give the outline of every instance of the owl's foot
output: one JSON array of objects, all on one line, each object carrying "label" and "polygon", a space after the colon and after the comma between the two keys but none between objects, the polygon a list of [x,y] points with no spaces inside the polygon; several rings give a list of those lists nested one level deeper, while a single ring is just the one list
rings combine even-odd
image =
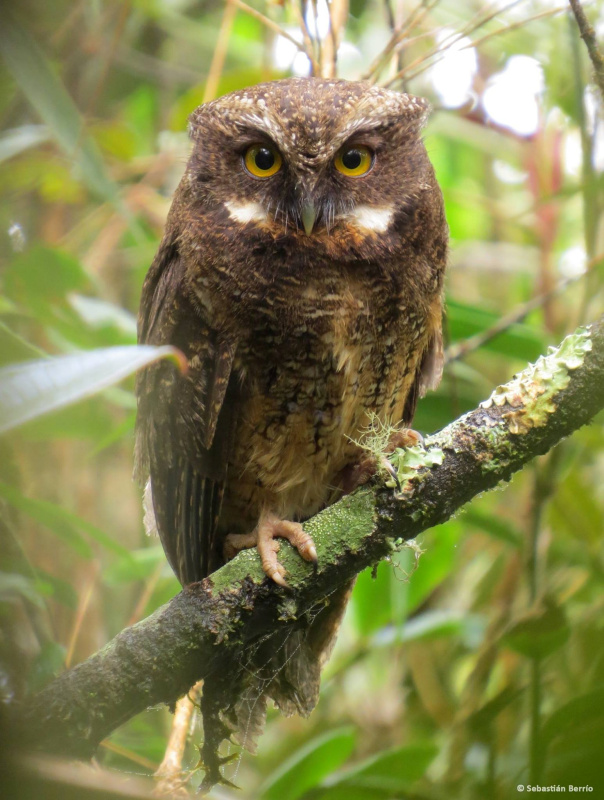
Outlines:
[{"label": "owl's foot", "polygon": [[346,494],[365,484],[379,472],[384,471],[388,472],[394,480],[399,491],[400,484],[396,470],[387,457],[397,449],[402,449],[415,446],[424,442],[421,434],[409,428],[404,428],[394,432],[391,436],[383,454],[378,455],[369,452],[365,453],[359,461],[347,468],[344,472],[342,480],[342,491]]},{"label": "owl's foot", "polygon": [[256,528],[250,534],[230,534],[225,538],[224,549],[224,554],[227,559],[232,559],[240,550],[256,547],[260,556],[264,573],[276,583],[284,587],[288,585],[285,579],[285,569],[278,560],[277,555],[279,548],[278,538],[287,539],[298,551],[302,558],[313,563],[317,563],[317,552],[311,536],[305,531],[300,523],[283,520],[272,514],[267,514],[262,516]]}]

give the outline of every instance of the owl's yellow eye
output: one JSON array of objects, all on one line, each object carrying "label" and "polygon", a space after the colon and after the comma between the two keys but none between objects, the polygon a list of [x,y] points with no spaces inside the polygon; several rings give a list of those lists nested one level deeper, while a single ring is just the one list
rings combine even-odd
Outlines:
[{"label": "owl's yellow eye", "polygon": [[374,158],[373,153],[368,147],[361,145],[342,148],[335,157],[334,164],[337,170],[346,176],[359,177],[368,173],[373,165]]},{"label": "owl's yellow eye", "polygon": [[278,172],[282,165],[282,158],[278,151],[272,146],[265,144],[257,144],[249,147],[245,153],[244,158],[244,164],[249,173],[255,177],[260,178],[266,178],[270,177]]}]

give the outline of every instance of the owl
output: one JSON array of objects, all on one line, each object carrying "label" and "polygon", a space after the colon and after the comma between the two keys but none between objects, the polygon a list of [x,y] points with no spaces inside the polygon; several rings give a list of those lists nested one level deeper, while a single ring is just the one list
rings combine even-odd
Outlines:
[{"label": "owl", "polygon": [[[169,562],[183,586],[204,578],[243,548],[257,547],[267,579],[284,586],[288,579],[278,557],[280,539],[288,539],[306,561],[316,561],[316,548],[301,523],[358,483],[364,456],[357,442],[373,419],[394,428],[411,423],[418,397],[438,383],[442,369],[442,292],[448,235],[441,193],[420,135],[429,108],[423,99],[358,82],[302,78],[270,82],[235,92],[197,108],[190,117],[192,153],[172,204],[163,239],[144,283],[139,318],[139,342],[176,345],[187,357],[189,368],[184,376],[166,362],[149,367],[138,379],[137,461],[139,477],[147,484],[147,499]],[[335,587],[326,608],[312,620],[300,620],[283,641],[259,644],[255,668],[273,677],[259,679],[253,721],[242,717],[254,670],[235,664],[204,684],[205,760],[208,768],[218,780],[212,748],[228,731],[259,729],[265,701],[271,696],[284,712],[308,714],[316,702],[320,669],[331,648],[350,586]],[[219,730],[209,731],[209,718]]]}]

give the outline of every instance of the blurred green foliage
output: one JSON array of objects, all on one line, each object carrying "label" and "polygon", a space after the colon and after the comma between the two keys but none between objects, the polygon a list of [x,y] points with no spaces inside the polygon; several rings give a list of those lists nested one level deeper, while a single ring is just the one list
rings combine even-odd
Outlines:
[{"label": "blurred green foliage", "polygon": [[[411,548],[359,577],[336,650],[324,673],[321,702],[309,720],[285,719],[272,711],[256,759],[244,754],[226,773],[243,791],[216,789],[213,797],[285,798],[507,798],[519,783],[591,785],[603,797],[604,687],[604,464],[602,419],[527,468],[499,491],[478,498],[449,522],[423,535],[419,563]],[[134,344],[137,303],[142,281],[162,232],[170,198],[187,158],[186,117],[206,95],[210,74],[219,93],[288,74],[288,67],[274,60],[276,33],[240,9],[229,32],[223,26],[223,6],[211,0],[58,1],[49,5],[23,0],[18,13],[3,7],[0,29],[0,242],[0,364]],[[428,68],[403,88],[429,97],[436,107],[425,138],[445,196],[452,241],[446,327],[450,358],[441,387],[421,402],[414,426],[427,433],[476,405],[499,383],[602,308],[602,183],[601,98],[588,86],[590,69],[576,31],[565,14],[549,15],[550,4],[526,1],[500,13],[471,35],[474,40],[505,26],[514,27],[479,44],[473,102],[454,110],[442,107]],[[130,482],[135,406],[131,379],[77,405],[53,411],[0,439],[0,590],[2,689],[7,699],[40,686],[58,671],[88,656],[118,631],[167,601],[179,588],[158,545],[143,534],[139,490]],[[524,137],[487,119],[482,100],[494,77],[519,53],[536,58],[544,74],[536,133]],[[162,760],[171,714],[164,708],[149,710],[114,733],[100,752],[100,761],[118,770],[147,773]],[[357,78],[389,41],[388,14],[378,0],[354,0],[340,75]],[[431,52],[437,31],[460,30],[487,8],[478,0],[441,0],[426,14],[402,58],[407,65]],[[254,6],[293,32],[298,18],[288,3]],[[196,728],[184,764],[193,770],[200,733]],[[227,46],[224,64],[214,60],[221,31]],[[394,16],[408,14],[412,4],[403,1]]]}]

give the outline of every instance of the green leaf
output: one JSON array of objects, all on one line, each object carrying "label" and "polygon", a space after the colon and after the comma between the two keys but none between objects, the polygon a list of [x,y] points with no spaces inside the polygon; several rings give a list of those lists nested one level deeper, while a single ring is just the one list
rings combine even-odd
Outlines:
[{"label": "green leaf", "polygon": [[312,795],[312,800],[327,800],[384,800],[384,792],[379,789],[370,789],[366,787],[356,787],[349,785],[340,785],[321,790]]},{"label": "green leaf", "polygon": [[573,698],[552,713],[543,725],[542,732],[544,743],[548,744],[557,737],[572,737],[576,732],[584,727],[591,721],[601,721],[604,717],[604,686],[595,690]]},{"label": "green leaf", "polygon": [[136,334],[137,328],[136,317],[124,309],[110,302],[96,298],[73,293],[69,298],[69,302],[76,312],[89,327],[94,329],[113,328],[132,343],[136,343]]},{"label": "green leaf", "polygon": [[59,249],[35,245],[14,258],[4,273],[4,287],[8,296],[26,308],[38,312],[40,308],[63,300],[68,292],[90,288],[90,279],[79,261],[69,254]]},{"label": "green leaf", "polygon": [[2,23],[0,27],[0,53],[7,67],[32,105],[49,128],[65,153],[78,164],[83,180],[96,195],[115,204],[119,201],[117,187],[106,173],[104,163],[94,142],[86,132],[81,115],[67,91],[40,48],[6,5],[2,9]]},{"label": "green leaf", "polygon": [[66,648],[55,642],[49,641],[44,644],[33,665],[28,677],[28,687],[32,693],[40,689],[63,670]]},{"label": "green leaf", "polygon": [[564,645],[570,636],[570,629],[563,608],[557,605],[553,599],[546,596],[540,603],[518,618],[506,632],[503,638],[503,643],[518,652],[530,658],[541,658],[547,656]]},{"label": "green leaf", "polygon": [[505,542],[517,547],[522,546],[523,538],[521,531],[510,521],[493,513],[476,509],[472,504],[464,510],[462,519],[463,523],[475,528]]},{"label": "green leaf", "polygon": [[390,626],[379,631],[372,639],[372,647],[390,647],[395,644],[399,644],[422,640],[429,640],[452,636],[467,637],[473,639],[482,638],[481,634],[484,630],[484,619],[478,615],[470,615],[448,610],[431,610],[418,615],[405,622],[404,627],[400,628]]},{"label": "green leaf", "polygon": [[21,597],[40,608],[44,608],[44,602],[35,580],[17,573],[12,573],[0,572],[0,603],[10,602],[17,596]]},{"label": "green leaf", "polygon": [[486,703],[468,717],[467,723],[474,736],[481,741],[488,743],[492,732],[491,728],[492,724],[498,716],[514,702],[521,697],[525,690],[524,688],[515,688],[511,686],[507,686],[491,700]]},{"label": "green leaf", "polygon": [[355,737],[352,728],[341,728],[321,735],[306,743],[284,762],[265,782],[259,791],[259,795],[266,800],[295,800],[300,797],[309,789],[318,785],[323,778],[336,769],[352,754],[355,744]]},{"label": "green leaf", "polygon": [[392,564],[385,562],[380,562],[373,578],[374,568],[370,567],[362,572],[358,577],[352,594],[350,612],[358,634],[362,636],[372,633],[392,620],[391,583]]},{"label": "green leaf", "polygon": [[[522,360],[533,361],[541,355],[545,348],[546,342],[541,332],[526,324],[520,323],[514,323],[505,330],[485,343],[482,347],[489,351]],[[487,309],[460,302],[449,298],[447,302],[447,322],[452,342],[458,342],[479,333],[483,333],[495,325],[499,319],[499,315]]]},{"label": "green leaf", "polygon": [[105,396],[87,399],[74,406],[65,407],[29,421],[22,426],[20,433],[24,440],[31,441],[46,441],[54,439],[75,439],[81,441],[90,441],[93,447],[108,436],[115,424],[107,399]]},{"label": "green leaf", "polygon": [[159,563],[167,563],[163,548],[160,543],[152,546],[129,552],[123,557],[105,569],[103,575],[105,583],[109,586],[132,581],[143,580],[151,575]]},{"label": "green leaf", "polygon": [[73,513],[51,502],[32,498],[25,496],[15,488],[0,482],[0,494],[8,503],[42,524],[70,546],[76,552],[84,558],[93,558],[93,551],[86,537],[95,541],[107,549],[125,558],[130,556],[128,549],[114,540],[100,529]]},{"label": "green leaf", "polygon": [[78,595],[76,590],[69,582],[36,567],[36,584],[41,594],[45,597],[50,596],[54,600],[75,611],[78,604]]},{"label": "green leaf", "polygon": [[0,434],[51,411],[90,396],[116,383],[141,368],[161,358],[170,357],[182,364],[184,357],[174,347],[154,347],[146,346],[125,346],[95,350],[3,367],[0,371]]},{"label": "green leaf", "polygon": [[20,127],[5,131],[0,137],[0,162],[7,160],[30,148],[45,142],[49,139],[49,132],[47,126],[43,125],[24,125]]},{"label": "green leaf", "polygon": [[106,434],[97,441],[93,450],[90,455],[91,458],[98,455],[102,451],[123,440],[129,435],[133,440],[136,421],[136,413],[131,413],[119,424],[110,429]]},{"label": "green leaf", "polygon": [[599,548],[604,528],[604,505],[596,492],[592,484],[586,483],[585,478],[578,469],[573,469],[558,486],[549,511],[549,515],[554,525],[554,530],[595,549]]},{"label": "green leaf", "polygon": [[17,361],[21,361],[38,357],[42,357],[46,354],[41,350],[24,339],[9,328],[4,322],[0,321],[0,365]]},{"label": "green leaf", "polygon": [[[457,520],[451,520],[432,529],[429,536],[425,538],[426,544],[417,569],[414,573],[408,585],[408,613],[419,607],[434,590],[449,577],[459,556],[458,543],[463,540],[463,527]],[[424,541],[423,536],[419,541],[420,546]]]},{"label": "green leaf", "polygon": [[417,743],[412,745],[404,746],[380,753],[362,762],[356,766],[331,778],[324,782],[324,786],[344,786],[352,788],[361,788],[374,791],[379,790],[387,797],[391,797],[393,793],[408,791],[424,774],[430,764],[437,754],[438,748],[433,743]]}]

